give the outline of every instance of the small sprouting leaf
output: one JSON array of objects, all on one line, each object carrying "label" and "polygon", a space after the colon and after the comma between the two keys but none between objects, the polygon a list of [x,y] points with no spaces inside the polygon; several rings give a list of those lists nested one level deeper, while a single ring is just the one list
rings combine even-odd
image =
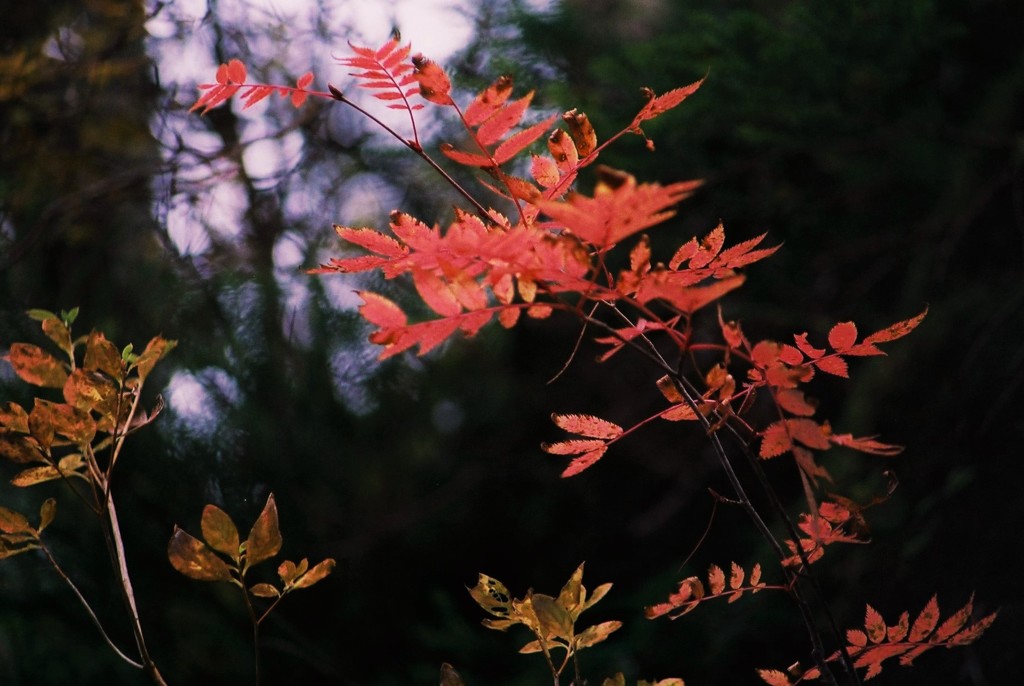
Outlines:
[{"label": "small sprouting leaf", "polygon": [[168,557],[173,567],[183,574],[195,580],[208,581],[228,581],[232,579],[231,568],[207,546],[181,529],[176,525],[168,546]]},{"label": "small sprouting leaf", "polygon": [[613,620],[600,623],[589,627],[579,634],[576,638],[574,644],[577,650],[591,646],[606,640],[610,634],[622,627],[622,621]]},{"label": "small sprouting leaf", "polygon": [[249,588],[250,593],[255,596],[265,598],[275,598],[281,595],[280,591],[275,587],[268,583],[258,583]]},{"label": "small sprouting leaf", "polygon": [[204,509],[201,520],[202,535],[208,545],[216,551],[227,555],[238,563],[240,541],[239,534],[235,525],[231,519],[224,511],[212,504],[207,504]]},{"label": "small sprouting leaf", "polygon": [[246,568],[251,567],[276,555],[280,550],[282,543],[282,538],[279,530],[277,509],[273,494],[270,494],[264,508],[251,529],[245,544],[246,559],[245,564]]},{"label": "small sprouting leaf", "polygon": [[40,387],[57,388],[62,388],[67,379],[68,373],[63,365],[58,360],[38,346],[25,343],[12,343],[6,357],[13,367],[15,372],[23,381]]},{"label": "small sprouting leaf", "polygon": [[623,433],[623,427],[592,415],[570,414],[552,414],[552,421],[558,426],[567,432],[597,439],[615,439]]}]

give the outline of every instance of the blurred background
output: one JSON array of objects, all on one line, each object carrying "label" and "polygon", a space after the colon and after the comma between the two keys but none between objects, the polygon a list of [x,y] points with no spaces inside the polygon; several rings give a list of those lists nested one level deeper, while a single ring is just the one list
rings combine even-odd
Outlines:
[{"label": "blurred background", "polygon": [[[441,662],[454,663],[469,686],[537,684],[547,679],[541,657],[516,654],[528,635],[487,631],[466,589],[485,571],[521,595],[530,587],[553,594],[583,560],[585,585],[616,584],[590,620],[621,619],[625,628],[581,658],[591,684],[622,670],[629,681],[677,676],[694,685],[758,683],[752,669],[809,661],[806,634],[791,603],[767,593],[729,605],[711,603],[675,622],[644,620],[641,608],[664,599],[679,579],[734,560],[746,567],[771,556],[741,511],[719,506],[705,541],[682,568],[710,522],[709,488],[729,492],[703,437],[689,425],[654,426],[617,446],[595,467],[570,481],[557,478],[565,462],[541,453],[539,443],[560,439],[551,412],[590,412],[628,426],[659,406],[652,369],[626,355],[596,365],[597,348],[586,342],[565,374],[548,384],[572,354],[578,326],[557,318],[453,341],[434,354],[376,362],[352,289],[369,286],[409,300],[409,284],[303,273],[342,250],[330,225],[383,226],[396,206],[431,223],[448,219],[456,199],[427,167],[348,108],[317,101],[297,111],[276,98],[242,112],[236,103],[200,117],[186,111],[220,62],[243,59],[253,80],[289,84],[308,69],[357,98],[352,80],[331,56],[348,54],[347,42],[377,46],[397,27],[414,48],[443,63],[466,99],[501,73],[513,74],[520,92],[535,88],[537,111],[583,110],[603,137],[622,129],[643,103],[642,85],[660,92],[708,76],[685,105],[644,128],[658,147],[652,154],[636,136],[623,140],[601,159],[646,181],[707,180],[672,221],[650,232],[657,259],[723,220],[731,244],[767,231],[779,253],[749,269],[747,284],[722,305],[752,338],[786,339],[805,330],[819,343],[836,321],[854,320],[865,333],[931,308],[925,323],[881,358],[853,361],[851,380],[816,379],[811,390],[836,429],[908,446],[896,460],[834,451],[823,458],[840,492],[864,502],[879,494],[888,468],[900,478],[891,500],[868,511],[872,544],[832,548],[816,568],[841,628],[857,626],[868,602],[892,622],[938,594],[945,615],[976,593],[979,612],[1002,611],[986,638],[968,648],[926,654],[909,671],[892,664],[873,684],[1015,684],[1024,625],[1018,566],[1024,424],[1024,48],[1024,5],[1014,0],[721,1],[607,0],[436,2],[197,0],[153,2],[51,0],[8,4],[0,31],[0,349],[15,341],[43,342],[24,310],[81,308],[77,333],[97,328],[120,346],[161,334],[180,343],[147,384],[147,403],[162,393],[169,410],[128,442],[115,483],[140,609],[155,658],[171,684],[253,684],[250,629],[235,588],[189,581],[166,563],[166,544],[175,523],[197,534],[203,504],[216,502],[246,530],[271,492],[277,497],[287,559],[336,557],[335,574],[313,589],[289,597],[263,626],[265,683],[390,685],[435,683]],[[70,593],[40,556],[0,560],[0,684],[144,684],[142,675],[114,659]],[[5,463],[0,504],[32,513],[50,495],[60,502],[48,540],[121,645],[131,642],[94,521],[59,484],[16,490]],[[797,513],[799,497],[795,468],[783,458],[765,466]],[[29,403],[31,389],[0,364],[0,400]],[[428,109],[421,121],[430,149],[458,132]],[[698,324],[714,332],[713,311]]]}]

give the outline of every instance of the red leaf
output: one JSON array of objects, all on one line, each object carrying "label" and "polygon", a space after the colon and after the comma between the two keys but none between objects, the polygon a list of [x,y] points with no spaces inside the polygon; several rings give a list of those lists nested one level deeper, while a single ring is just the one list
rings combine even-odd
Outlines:
[{"label": "red leaf", "polygon": [[822,371],[833,375],[845,378],[849,378],[848,365],[842,357],[835,355],[814,360],[813,364]]},{"label": "red leaf", "polygon": [[502,107],[489,116],[479,127],[477,131],[477,139],[482,146],[489,147],[498,141],[509,131],[521,121],[533,98],[535,92],[531,91],[524,96]]},{"label": "red leaf", "polygon": [[493,155],[496,161],[501,164],[511,159],[542,136],[550,127],[556,115],[552,116],[511,136],[496,148]]},{"label": "red leaf", "polygon": [[829,344],[834,350],[841,351],[854,345],[857,338],[857,326],[852,322],[842,322],[834,326],[829,332],[828,337]]},{"label": "red leaf", "polygon": [[456,316],[462,312],[462,308],[454,294],[447,284],[431,271],[416,268],[413,272],[414,284],[418,293],[425,303],[435,312],[444,317]]},{"label": "red leaf", "polygon": [[795,389],[783,389],[778,392],[776,396],[779,406],[788,412],[792,414],[803,416],[811,416],[815,413],[816,409],[815,405],[808,401],[805,397],[802,391]]},{"label": "red leaf", "polygon": [[429,101],[442,106],[454,104],[450,96],[451,84],[443,69],[434,62],[420,55],[416,55],[412,59],[415,69],[415,77],[419,84],[421,95]]},{"label": "red leaf", "polygon": [[762,433],[762,440],[759,452],[761,458],[766,459],[784,454],[792,448],[792,442],[783,422],[775,422],[765,429]]},{"label": "red leaf", "polygon": [[465,122],[471,126],[477,126],[485,120],[499,107],[506,101],[513,89],[513,79],[509,76],[502,76],[477,96],[467,108],[464,114]]},{"label": "red leaf", "polygon": [[469,166],[488,168],[495,167],[496,161],[489,156],[476,153],[469,153],[455,149],[451,144],[445,143],[440,146],[441,152],[457,163]]},{"label": "red leaf", "polygon": [[934,594],[920,614],[914,621],[910,629],[909,640],[912,642],[919,642],[924,640],[934,630],[939,618],[939,607],[937,598]]},{"label": "red leaf", "polygon": [[829,436],[829,440],[833,443],[866,453],[884,456],[893,456],[903,452],[903,446],[888,444],[877,441],[870,437],[855,438],[850,434],[833,434]]},{"label": "red leaf", "polygon": [[872,643],[880,643],[886,638],[886,626],[883,618],[880,613],[869,605],[866,605],[865,625],[867,636]]},{"label": "red leaf", "polygon": [[807,333],[803,333],[798,335],[794,335],[795,342],[800,351],[804,353],[808,357],[812,359],[817,359],[823,356],[827,352],[823,349],[816,348],[807,341]]},{"label": "red leaf", "polygon": [[360,313],[367,321],[381,328],[389,327],[404,327],[407,322],[406,316],[396,304],[384,297],[369,291],[360,291],[356,293],[363,299],[364,303],[359,309]]}]

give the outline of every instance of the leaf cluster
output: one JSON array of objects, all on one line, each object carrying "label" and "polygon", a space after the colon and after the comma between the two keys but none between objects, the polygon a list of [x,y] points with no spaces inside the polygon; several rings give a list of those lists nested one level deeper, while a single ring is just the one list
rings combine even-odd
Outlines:
[{"label": "leaf cluster", "polygon": [[297,563],[287,560],[280,563],[277,569],[280,587],[263,581],[246,587],[246,574],[256,565],[272,558],[279,553],[283,542],[279,527],[276,503],[271,493],[244,541],[240,537],[237,527],[229,516],[215,505],[207,504],[203,511],[201,521],[202,541],[176,526],[168,545],[168,558],[175,569],[191,579],[202,581],[226,581],[254,596],[274,600],[270,608],[258,619],[260,623],[284,596],[296,590],[312,586],[330,574],[335,565],[335,559],[328,558],[310,567],[308,559],[304,558]]}]

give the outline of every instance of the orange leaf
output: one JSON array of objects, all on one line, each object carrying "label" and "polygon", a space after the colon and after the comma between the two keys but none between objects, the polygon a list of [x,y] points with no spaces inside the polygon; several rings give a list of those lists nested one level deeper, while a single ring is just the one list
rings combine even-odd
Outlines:
[{"label": "orange leaf", "polygon": [[282,540],[278,524],[278,518],[276,504],[272,493],[268,498],[263,510],[251,529],[245,544],[246,562],[246,568],[250,567],[272,557],[278,553],[282,544]]},{"label": "orange leaf", "polygon": [[239,555],[239,549],[240,543],[238,531],[230,517],[224,511],[212,504],[207,504],[204,509],[201,520],[201,528],[203,537],[208,545],[216,551],[226,554],[237,562]]},{"label": "orange leaf", "polygon": [[623,433],[623,429],[618,425],[592,415],[570,414],[552,414],[552,421],[559,427],[568,432],[592,438],[609,440],[617,438]]},{"label": "orange leaf", "polygon": [[292,584],[292,588],[307,588],[322,580],[332,572],[336,564],[334,558],[327,558],[316,565],[307,572],[300,576],[299,579]]},{"label": "orange leaf", "polygon": [[568,467],[562,472],[561,477],[566,478],[576,475],[587,469],[599,460],[607,450],[607,446],[602,446],[601,448],[584,454],[577,457],[571,461]]},{"label": "orange leaf", "polygon": [[210,581],[228,581],[232,578],[230,569],[226,563],[213,552],[210,548],[175,525],[172,536],[168,545],[168,556],[172,566],[181,573],[195,580]]},{"label": "orange leaf", "polygon": [[759,677],[770,686],[792,686],[792,683],[785,673],[778,670],[757,669],[757,672]]},{"label": "orange leaf", "polygon": [[23,381],[41,387],[62,388],[67,380],[68,374],[64,367],[58,360],[38,346],[24,343],[12,343],[6,358],[11,364],[15,372]]},{"label": "orange leaf", "polygon": [[562,441],[551,444],[544,443],[541,447],[545,452],[555,455],[573,455],[583,453],[600,448],[605,445],[605,441],[598,439],[592,439],[588,440],[574,440]]},{"label": "orange leaf", "polygon": [[722,593],[725,589],[725,584],[726,584],[724,571],[719,567],[717,565],[711,564],[709,568],[708,575],[709,589],[710,593],[716,595]]},{"label": "orange leaf", "polygon": [[920,324],[928,313],[927,307],[920,314],[909,319],[898,322],[884,329],[867,336],[862,343],[878,343],[891,341],[902,337],[908,334]]},{"label": "orange leaf", "polygon": [[631,126],[636,127],[643,122],[652,119],[665,112],[677,106],[700,87],[703,83],[703,79],[686,86],[671,90],[659,96],[655,96],[653,92],[648,89],[649,101],[636,116]]}]

